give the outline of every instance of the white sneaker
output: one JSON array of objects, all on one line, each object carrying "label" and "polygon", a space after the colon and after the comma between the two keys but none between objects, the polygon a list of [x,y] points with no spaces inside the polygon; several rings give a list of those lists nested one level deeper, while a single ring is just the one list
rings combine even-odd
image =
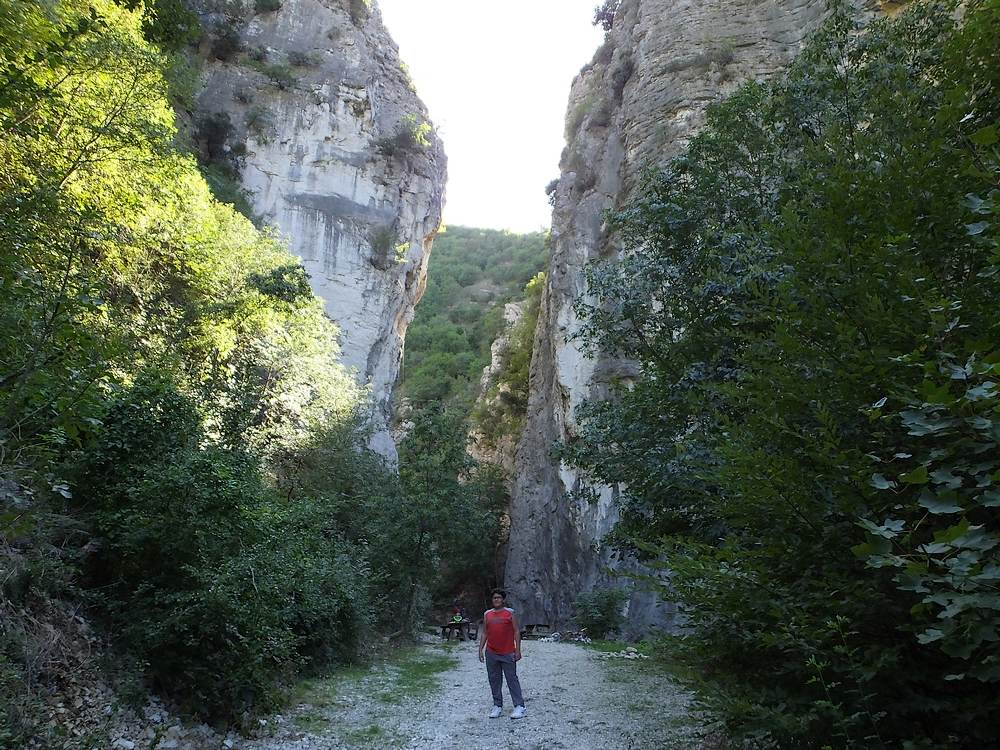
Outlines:
[{"label": "white sneaker", "polygon": [[510,717],[512,719],[517,719],[524,718],[526,714],[525,708],[522,706],[515,706]]},{"label": "white sneaker", "polygon": [[491,710],[489,714],[489,718],[499,718],[502,714],[502,707],[494,706],[492,710]]}]

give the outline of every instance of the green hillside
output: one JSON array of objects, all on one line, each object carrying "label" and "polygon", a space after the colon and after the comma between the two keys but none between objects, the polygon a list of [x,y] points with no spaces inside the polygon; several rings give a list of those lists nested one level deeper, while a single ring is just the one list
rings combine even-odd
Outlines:
[{"label": "green hillside", "polygon": [[449,227],[436,238],[430,261],[427,290],[419,305],[407,336],[401,394],[419,408],[430,402],[455,400],[467,403],[475,398],[482,369],[490,361],[490,346],[502,328],[504,303],[524,298],[524,288],[544,267],[547,256],[547,235],[543,233],[516,234],[504,231],[463,227]]}]

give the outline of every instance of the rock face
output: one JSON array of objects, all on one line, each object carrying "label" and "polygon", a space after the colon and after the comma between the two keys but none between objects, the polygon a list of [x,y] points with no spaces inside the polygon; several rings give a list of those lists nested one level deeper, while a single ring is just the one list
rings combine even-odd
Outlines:
[{"label": "rock face", "polygon": [[199,98],[198,120],[227,118],[232,130],[222,148],[240,168],[241,179],[255,213],[278,230],[304,265],[329,317],[340,326],[342,358],[371,389],[374,428],[372,447],[394,461],[395,448],[388,431],[393,387],[399,374],[405,332],[424,289],[429,252],[440,222],[446,169],[445,154],[375,6],[367,0],[283,0],[275,11],[267,0],[243,5],[206,0],[198,7],[207,30],[205,86]]},{"label": "rock face", "polygon": [[[515,328],[524,317],[528,303],[524,301],[506,303],[503,310],[504,328],[491,345],[491,362],[484,367],[480,382],[477,405],[488,404],[501,398],[500,392],[506,389],[505,384],[501,384],[498,393],[489,393],[501,375],[506,355],[511,345],[511,337]],[[474,431],[470,434],[469,454],[478,461],[499,466],[508,476],[513,477],[515,469],[516,436],[504,432],[495,443],[488,441],[480,432]]]},{"label": "rock face", "polygon": [[[563,624],[571,617],[575,594],[610,582],[606,568],[630,567],[627,561],[614,561],[600,542],[617,521],[616,487],[599,487],[595,498],[583,498],[581,476],[548,455],[553,442],[571,439],[575,430],[574,411],[584,400],[606,398],[611,379],[635,376],[629,363],[585,356],[573,335],[581,328],[571,303],[585,293],[584,268],[587,261],[616,254],[613,238],[607,236],[603,213],[625,202],[647,168],[665,162],[678,153],[703,121],[707,105],[735,90],[745,79],[769,77],[787,65],[822,18],[826,0],[622,0],[606,42],[574,81],[568,102],[567,146],[563,152],[552,223],[553,252],[543,297],[532,363],[527,424],[516,453],[517,474],[512,499],[512,530],[504,582],[524,623]],[[633,595],[628,606],[628,628],[632,631],[673,624],[673,608],[642,592]]]},{"label": "rock face", "polygon": [[[502,392],[509,389],[502,382],[497,390],[493,390],[503,370],[505,359],[512,343],[511,339],[517,326],[525,316],[529,303],[525,301],[506,303],[503,310],[504,328],[491,345],[491,361],[483,368],[477,400],[477,406],[494,404],[502,398]],[[478,462],[499,467],[505,476],[508,495],[512,492],[514,479],[516,473],[515,458],[517,446],[517,436],[504,430],[497,440],[489,440],[480,430],[474,430],[470,433],[467,451]],[[500,517],[500,529],[493,573],[497,581],[503,580],[510,535],[510,507]]]}]

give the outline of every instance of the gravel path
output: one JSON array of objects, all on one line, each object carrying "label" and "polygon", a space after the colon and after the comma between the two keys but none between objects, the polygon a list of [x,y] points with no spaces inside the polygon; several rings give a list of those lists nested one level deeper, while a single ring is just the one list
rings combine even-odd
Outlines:
[{"label": "gravel path", "polygon": [[481,750],[503,748],[515,750],[597,750],[607,748],[662,748],[666,750],[695,750],[703,746],[687,693],[645,661],[601,658],[591,651],[571,643],[524,641],[524,657],[518,667],[528,714],[524,720],[510,720],[509,695],[504,688],[505,712],[501,719],[486,718],[492,705],[484,667],[478,660],[475,644],[467,642],[448,649],[424,645],[427,656],[449,654],[456,660],[452,667],[436,675],[440,686],[431,696],[394,699],[392,694],[393,676],[391,668],[383,668],[338,685],[335,697],[321,707],[306,702],[271,724],[272,737],[242,745],[253,750],[341,750],[345,748],[394,748],[398,750]]}]

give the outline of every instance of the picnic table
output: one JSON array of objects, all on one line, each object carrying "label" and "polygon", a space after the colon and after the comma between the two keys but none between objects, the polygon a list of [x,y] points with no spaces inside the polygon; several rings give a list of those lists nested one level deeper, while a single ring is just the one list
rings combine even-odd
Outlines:
[{"label": "picnic table", "polygon": [[441,625],[441,637],[449,641],[453,632],[457,635],[458,640],[463,640],[463,635],[465,640],[475,640],[478,635],[479,622],[464,618],[460,620],[450,620]]}]

